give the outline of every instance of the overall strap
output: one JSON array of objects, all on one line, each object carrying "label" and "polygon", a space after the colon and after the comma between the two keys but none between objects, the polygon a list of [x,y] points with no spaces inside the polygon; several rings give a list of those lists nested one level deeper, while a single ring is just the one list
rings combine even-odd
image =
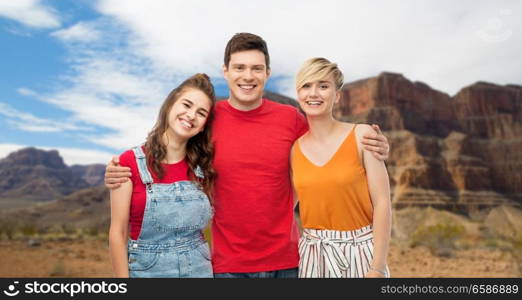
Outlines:
[{"label": "overall strap", "polygon": [[132,148],[132,149],[135,155],[140,177],[143,183],[148,186],[153,183],[153,180],[151,175],[147,167],[147,164],[146,157],[143,151],[141,146],[140,146]]}]

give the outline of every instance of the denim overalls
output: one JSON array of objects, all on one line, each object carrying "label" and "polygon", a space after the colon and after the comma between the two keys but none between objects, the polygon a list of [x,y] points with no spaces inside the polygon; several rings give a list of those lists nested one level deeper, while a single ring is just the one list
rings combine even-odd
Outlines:
[{"label": "denim overalls", "polygon": [[[142,182],[146,185],[146,203],[140,235],[137,240],[129,240],[128,245],[129,277],[213,277],[209,246],[203,238],[203,231],[212,216],[212,209],[206,195],[200,190],[196,184],[190,181],[181,181],[169,184],[153,183],[152,177],[148,170],[145,155],[140,147],[133,148]],[[202,173],[199,167],[196,171],[196,176],[202,177]]]}]

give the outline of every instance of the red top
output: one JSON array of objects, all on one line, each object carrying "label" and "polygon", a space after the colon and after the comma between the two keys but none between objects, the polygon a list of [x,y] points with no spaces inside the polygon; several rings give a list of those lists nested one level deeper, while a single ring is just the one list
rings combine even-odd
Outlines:
[{"label": "red top", "polygon": [[217,178],[215,183],[214,206],[215,213],[212,225],[212,260],[215,273],[240,272],[257,272],[279,270],[297,267],[299,258],[297,246],[299,235],[293,212],[293,193],[289,173],[289,157],[292,143],[307,130],[306,119],[293,107],[263,99],[262,106],[247,112],[235,109],[226,101],[217,102],[213,127],[213,137],[215,149],[214,167],[217,173]]},{"label": "red top", "polygon": [[[129,219],[130,227],[130,238],[134,240],[138,239],[141,229],[146,202],[146,187],[143,183],[139,174],[135,156],[133,150],[126,150],[119,158],[121,166],[129,167],[131,170],[131,179],[133,186]],[[180,161],[180,162],[172,164],[162,164],[164,171],[164,176],[160,181],[153,172],[150,172],[153,178],[153,183],[175,183],[173,182],[188,180],[188,165],[185,160]]]}]

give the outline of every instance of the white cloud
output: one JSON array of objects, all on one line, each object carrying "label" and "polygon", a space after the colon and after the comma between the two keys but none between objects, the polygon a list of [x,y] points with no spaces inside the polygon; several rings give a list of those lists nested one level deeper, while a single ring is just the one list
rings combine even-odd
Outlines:
[{"label": "white cloud", "polygon": [[76,164],[82,165],[99,163],[104,164],[108,163],[115,154],[101,151],[80,149],[76,148],[56,147],[44,147],[35,145],[5,144],[0,144],[0,159],[4,158],[12,152],[17,151],[23,148],[28,147],[33,147],[45,150],[57,150],[64,160],[65,163],[70,166]]},{"label": "white cloud", "polygon": [[91,54],[75,47],[74,51],[80,51],[83,55],[74,66],[75,73],[67,79],[68,85],[55,93],[43,96],[39,99],[72,113],[72,119],[80,123],[93,124],[110,130],[110,133],[104,134],[94,133],[81,135],[81,137],[95,144],[102,145],[117,150],[127,149],[144,141],[148,132],[153,126],[158,110],[164,99],[177,82],[176,78],[172,76],[165,77],[157,72],[143,68],[144,61],[136,64],[130,54],[122,53],[116,57],[110,57],[102,51]]},{"label": "white cloud", "polygon": [[273,63],[272,68],[275,75],[293,77],[304,60],[313,56],[324,56],[339,63],[346,75],[348,81],[376,75],[382,71],[399,72],[413,80],[421,80],[436,88],[452,94],[467,85],[479,80],[493,81],[502,84],[521,81],[522,59],[519,54],[522,50],[522,35],[516,33],[522,30],[522,20],[516,16],[522,14],[522,2],[460,1],[353,1],[335,0],[313,1],[264,1],[262,6],[256,2],[234,1],[150,1],[100,0],[98,8],[100,12],[112,17],[131,30],[130,41],[136,52],[149,58],[156,66],[169,68],[187,73],[202,71],[218,76],[225,44],[234,33],[244,31],[256,33],[262,36],[268,43]]},{"label": "white cloud", "polygon": [[105,129],[110,132],[102,134],[96,132],[75,135],[92,143],[120,151],[142,143],[153,126],[160,106],[170,91],[186,76],[177,74],[178,70],[171,70],[154,67],[150,59],[135,53],[134,48],[123,46],[128,44],[128,31],[123,29],[115,22],[102,17],[96,21],[91,22],[90,26],[99,32],[99,38],[91,43],[77,43],[71,40],[64,40],[69,51],[70,72],[62,77],[61,87],[53,92],[40,94],[38,99],[71,113],[71,120],[83,124],[92,124]]},{"label": "white cloud", "polygon": [[9,105],[4,103],[0,103],[0,115],[4,115],[7,119],[8,123],[17,128],[24,131],[39,132],[56,132],[72,130],[76,131],[80,130],[83,131],[92,129],[86,127],[78,126],[71,122],[60,122],[52,120],[40,118],[28,113],[20,111],[14,108]]},{"label": "white cloud", "polygon": [[53,8],[42,5],[40,0],[0,0],[0,16],[12,19],[25,25],[26,26],[36,28],[56,28],[60,26],[60,19],[56,12]]},{"label": "white cloud", "polygon": [[55,37],[63,41],[70,42],[78,41],[83,42],[90,42],[94,41],[98,39],[100,35],[100,33],[90,25],[86,23],[80,22],[68,28],[59,30],[52,33],[51,32],[51,36]]},{"label": "white cloud", "polygon": [[17,91],[20,95],[27,96],[36,97],[37,95],[38,94],[34,91],[28,88],[22,87],[23,88],[18,88]]},{"label": "white cloud", "polygon": [[[113,104],[109,96],[106,98],[94,94],[86,95],[79,89],[74,88],[56,95],[52,98],[45,99],[47,102],[56,104],[73,113],[75,119],[109,129],[114,133],[106,134],[82,134],[83,138],[95,144],[101,145],[118,150],[129,148],[144,141],[148,131],[152,128],[155,117],[156,107],[152,105],[131,105],[122,100],[120,104]],[[158,106],[162,103],[158,101]]]},{"label": "white cloud", "polygon": [[[53,36],[61,39],[69,50],[67,60],[71,65],[70,71],[62,77],[61,88],[50,93],[34,92],[28,89],[18,89],[19,94],[36,97],[72,114],[67,124],[90,124],[108,129],[110,133],[83,132],[81,137],[93,143],[120,151],[143,142],[147,133],[153,126],[159,107],[170,90],[189,74],[204,72],[220,79],[225,45],[233,34],[246,31],[261,35],[268,43],[271,59],[272,75],[280,79],[275,83],[279,92],[295,98],[294,77],[298,69],[308,57],[323,56],[339,64],[343,71],[347,82],[377,75],[382,71],[400,72],[410,79],[422,81],[437,89],[453,94],[463,87],[481,79],[501,84],[522,82],[522,34],[522,19],[515,17],[522,13],[522,2],[458,1],[344,1],[340,0],[264,1],[262,5],[256,2],[234,1],[147,1],[99,0],[96,7],[102,16],[87,23],[80,22],[66,29],[54,32]],[[22,121],[11,116],[11,122]],[[52,127],[55,123],[44,123]]]}]

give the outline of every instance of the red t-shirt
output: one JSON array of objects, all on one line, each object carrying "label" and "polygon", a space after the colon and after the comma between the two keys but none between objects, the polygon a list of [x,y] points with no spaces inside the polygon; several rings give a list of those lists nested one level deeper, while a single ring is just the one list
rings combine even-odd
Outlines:
[{"label": "red t-shirt", "polygon": [[[141,229],[146,202],[146,187],[143,183],[139,174],[135,156],[133,150],[126,150],[119,158],[121,166],[129,167],[131,170],[131,181],[133,185],[129,220],[130,226],[130,238],[134,240],[138,239]],[[185,160],[180,161],[180,162],[172,164],[162,164],[164,171],[164,176],[161,180],[151,171],[154,183],[173,183],[179,181],[188,180],[188,165]]]},{"label": "red t-shirt", "polygon": [[218,175],[215,183],[214,204],[215,213],[212,225],[212,260],[215,273],[240,272],[257,272],[278,270],[297,267],[299,258],[297,246],[299,235],[293,212],[293,192],[290,179],[289,154],[294,141],[308,129],[304,116],[298,112],[296,108],[263,99],[262,106],[250,111],[241,111],[234,108],[226,101],[217,102],[213,127],[213,138],[215,150],[214,167]]}]

